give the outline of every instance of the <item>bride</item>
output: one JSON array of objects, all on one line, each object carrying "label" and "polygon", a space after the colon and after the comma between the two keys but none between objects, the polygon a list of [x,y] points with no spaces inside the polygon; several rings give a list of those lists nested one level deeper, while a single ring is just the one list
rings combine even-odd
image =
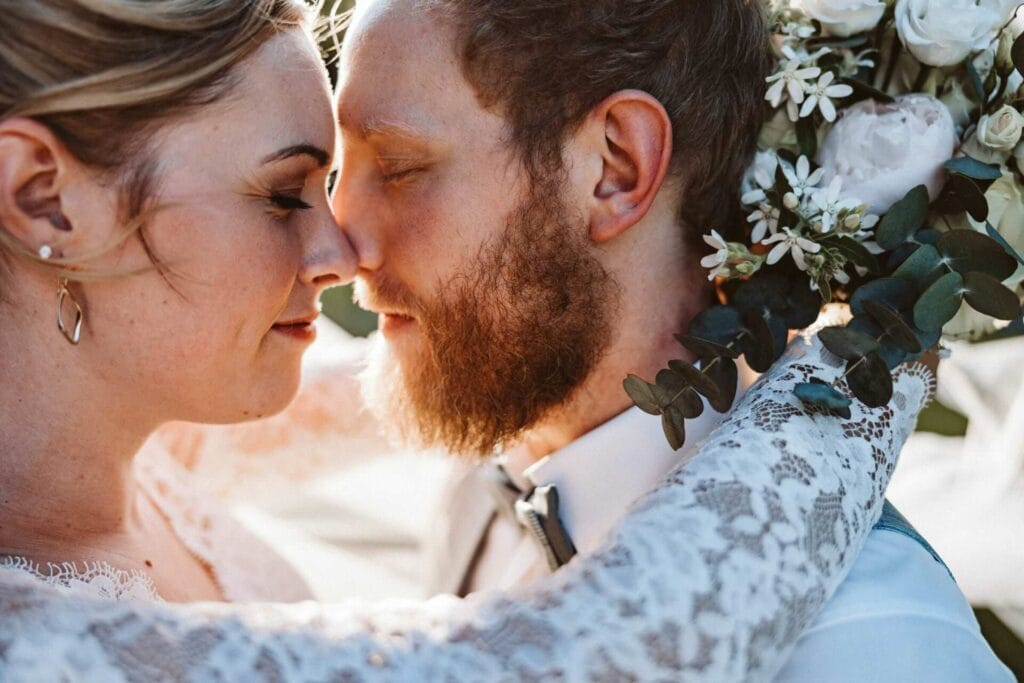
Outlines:
[{"label": "bride", "polygon": [[[875,520],[896,455],[930,389],[930,377],[918,371],[898,375],[896,407],[886,412],[855,408],[853,419],[875,427],[871,440],[837,420],[801,410],[790,389],[805,376],[838,374],[816,347],[799,342],[662,488],[646,497],[601,550],[524,592],[418,604],[269,607],[235,614],[234,628],[212,634],[189,616],[224,609],[206,605],[174,622],[129,602],[289,601],[309,596],[286,564],[216,509],[170,459],[137,467],[134,458],[151,433],[170,420],[231,424],[279,413],[295,397],[321,291],[354,277],[355,254],[331,216],[326,189],[335,141],[328,82],[308,28],[308,10],[294,0],[69,0],[35,3],[1,1],[0,98],[0,301],[4,391],[0,397],[0,607],[0,665],[17,677],[110,677],[182,652],[199,671],[230,676],[284,666],[284,678],[366,671],[424,679],[458,670],[473,678],[542,671],[582,678],[600,653],[606,669],[647,676],[698,661],[705,672],[732,677],[776,671],[800,634],[844,577]],[[729,521],[705,499],[726,494],[739,473],[757,484],[752,495],[781,541],[760,557],[727,540]],[[802,451],[803,477],[779,477],[786,455],[758,419],[766,417]],[[105,656],[105,648],[130,642],[141,647],[129,663]],[[846,530],[812,544],[822,524],[835,524],[837,507]],[[714,591],[726,613],[706,611],[699,598]],[[248,660],[230,655],[242,643],[265,655]],[[813,504],[826,493],[835,500],[827,511]],[[785,486],[786,510],[771,505]],[[98,607],[88,600],[96,596],[116,599]]]}]

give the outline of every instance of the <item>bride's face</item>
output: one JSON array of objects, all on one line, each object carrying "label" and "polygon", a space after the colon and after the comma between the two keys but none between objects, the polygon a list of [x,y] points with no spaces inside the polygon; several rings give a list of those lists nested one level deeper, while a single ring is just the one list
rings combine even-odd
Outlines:
[{"label": "bride's face", "polygon": [[[109,265],[122,270],[150,264],[147,247],[162,270],[83,286],[88,327],[76,352],[97,369],[99,385],[124,391],[153,412],[152,418],[227,423],[259,417],[281,410],[298,390],[301,357],[316,333],[309,323],[316,317],[321,290],[351,279],[355,266],[351,247],[331,216],[326,188],[334,147],[334,121],[326,73],[310,37],[296,29],[273,39],[236,70],[237,83],[226,97],[163,129],[151,144],[156,180],[153,204],[160,208],[145,225],[144,240],[129,239]],[[84,222],[104,219],[99,215],[79,218]]]}]

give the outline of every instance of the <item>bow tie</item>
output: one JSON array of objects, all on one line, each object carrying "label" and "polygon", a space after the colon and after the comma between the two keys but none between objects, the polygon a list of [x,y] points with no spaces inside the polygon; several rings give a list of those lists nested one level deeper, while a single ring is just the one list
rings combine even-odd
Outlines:
[{"label": "bow tie", "polygon": [[493,467],[485,468],[485,475],[498,512],[523,528],[538,544],[546,558],[550,569],[554,571],[568,562],[577,552],[573,543],[558,515],[559,499],[556,487],[552,485],[540,486],[524,492],[511,478],[502,463],[495,463]]}]

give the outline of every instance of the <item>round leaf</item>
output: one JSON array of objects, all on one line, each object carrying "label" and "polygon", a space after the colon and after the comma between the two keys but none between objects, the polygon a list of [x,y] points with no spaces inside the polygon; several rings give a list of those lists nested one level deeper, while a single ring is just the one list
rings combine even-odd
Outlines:
[{"label": "round leaf", "polygon": [[794,390],[795,395],[803,401],[822,408],[833,411],[837,410],[848,409],[853,401],[831,385],[815,382],[799,383]]},{"label": "round leaf", "polygon": [[662,416],[662,423],[663,431],[672,450],[679,450],[685,443],[685,421],[680,412],[672,406],[668,406]]},{"label": "round leaf", "polygon": [[676,408],[684,418],[690,419],[698,416],[704,411],[704,404],[697,392],[692,388],[686,378],[670,369],[663,369],[656,375],[656,384],[654,391],[663,410],[670,406]]},{"label": "round leaf", "polygon": [[876,230],[876,241],[884,249],[891,250],[905,242],[922,226],[927,215],[929,200],[927,189],[924,185],[918,185],[910,190],[904,197],[893,205],[883,217]]},{"label": "round leaf", "polygon": [[820,296],[802,282],[798,282],[796,286],[791,287],[786,296],[787,308],[783,315],[783,320],[787,329],[803,329],[813,324],[820,314],[822,300]]},{"label": "round leaf", "polygon": [[966,211],[977,221],[987,220],[988,206],[983,192],[975,181],[965,176],[953,174],[949,178],[942,192],[934,205],[935,209],[941,213],[952,214]]},{"label": "round leaf", "polygon": [[879,341],[855,329],[847,327],[828,327],[823,329],[818,333],[818,337],[829,351],[845,360],[856,360],[870,353],[877,351],[879,347]]},{"label": "round leaf", "polygon": [[929,244],[925,244],[918,247],[895,271],[892,277],[918,283],[925,279],[937,270],[941,265],[942,257],[937,248]]},{"label": "round leaf", "polygon": [[731,303],[740,310],[741,314],[752,311],[760,314],[767,310],[773,313],[782,313],[787,307],[786,295],[789,289],[789,284],[786,279],[778,275],[770,273],[764,275],[756,276],[738,286]]},{"label": "round leaf", "polygon": [[1016,294],[993,277],[984,273],[972,272],[964,275],[964,297],[967,303],[977,311],[1001,320],[1012,320],[1018,317],[1021,311],[1021,304]]},{"label": "round leaf", "polygon": [[688,331],[691,336],[703,338],[723,345],[727,344],[737,338],[744,329],[738,309],[731,306],[717,305],[703,311],[692,319]]},{"label": "round leaf", "polygon": [[636,375],[630,374],[623,382],[624,389],[634,403],[643,411],[653,415],[661,415],[661,410],[658,399],[649,383],[645,381]]},{"label": "round leaf", "polygon": [[[865,314],[864,301],[873,300],[887,305],[896,310],[909,310],[914,302],[914,291],[906,280],[894,278],[881,278],[866,283],[857,288],[852,295],[850,303],[852,313],[856,316]],[[938,255],[935,251],[936,264],[938,261]]]},{"label": "round leaf", "polygon": [[890,370],[880,355],[872,352],[859,361],[851,362],[848,367],[847,382],[851,390],[858,399],[870,408],[882,407],[890,402],[893,392],[893,384]]},{"label": "round leaf", "polygon": [[962,274],[970,272],[985,272],[1001,281],[1011,276],[1016,270],[1017,262],[999,243],[988,236],[970,229],[959,229],[944,233],[937,244],[938,250],[947,260],[951,268]]},{"label": "round leaf", "polygon": [[1024,258],[1007,241],[990,222],[986,222],[986,233],[1003,247],[1004,250],[1019,263],[1024,265]]},{"label": "round leaf", "polygon": [[774,335],[766,319],[758,312],[749,311],[743,315],[743,321],[746,327],[747,333],[741,341],[741,347],[746,358],[748,364],[755,372],[762,373],[769,369],[774,359]]},{"label": "round leaf", "polygon": [[865,311],[879,324],[889,339],[906,353],[920,353],[922,349],[920,342],[914,330],[895,309],[883,303],[870,300],[865,300],[864,305]]},{"label": "round leaf", "polygon": [[944,166],[948,171],[977,180],[988,180],[992,181],[997,180],[1001,177],[1001,171],[999,165],[995,164],[987,164],[968,156],[961,156],[946,162]]},{"label": "round leaf", "polygon": [[962,302],[963,277],[958,273],[954,272],[942,276],[927,289],[918,300],[914,307],[914,317],[915,325],[923,331],[938,331],[956,315]]},{"label": "round leaf", "polygon": [[720,413],[725,413],[730,409],[735,399],[738,383],[738,369],[735,361],[728,358],[722,357],[705,369],[705,374],[714,381],[718,389],[718,395],[714,398],[708,398],[708,402],[714,410]]},{"label": "round leaf", "polygon": [[693,365],[683,360],[670,360],[668,365],[670,370],[678,374],[684,378],[688,385],[692,387],[701,394],[710,398],[717,395],[718,391],[717,387],[711,379],[700,370]]}]

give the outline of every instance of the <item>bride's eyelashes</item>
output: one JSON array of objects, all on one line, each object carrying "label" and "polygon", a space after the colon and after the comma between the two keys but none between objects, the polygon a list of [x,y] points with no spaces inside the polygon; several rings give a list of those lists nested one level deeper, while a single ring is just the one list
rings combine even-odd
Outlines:
[{"label": "bride's eyelashes", "polygon": [[409,178],[425,170],[423,167],[417,167],[384,173],[382,176],[383,180],[388,183],[396,183]]}]

